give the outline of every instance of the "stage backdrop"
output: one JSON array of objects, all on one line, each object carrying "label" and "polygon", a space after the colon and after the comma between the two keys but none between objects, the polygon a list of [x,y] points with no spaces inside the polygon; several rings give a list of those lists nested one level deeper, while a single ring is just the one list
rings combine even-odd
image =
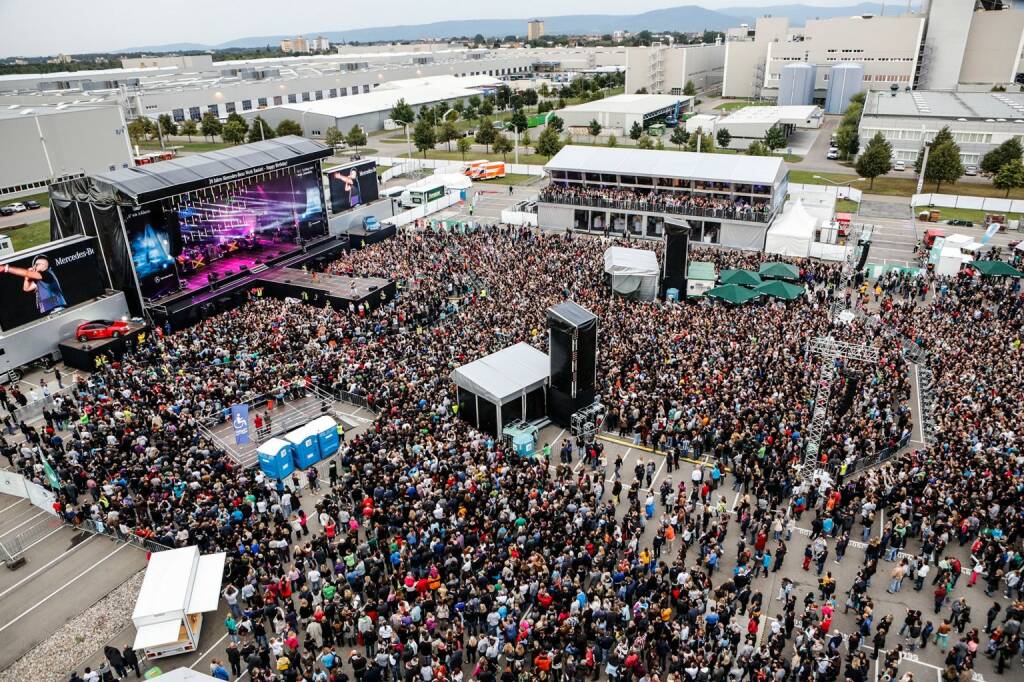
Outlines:
[{"label": "stage backdrop", "polygon": [[365,161],[330,170],[328,174],[332,213],[337,214],[360,205],[364,205],[378,199],[379,195],[375,161]]},{"label": "stage backdrop", "polygon": [[[107,281],[100,268],[97,244],[94,238],[74,239],[71,243],[52,245],[45,249],[38,249],[25,256],[0,261],[18,272],[7,271],[6,267],[0,265],[0,329],[10,330],[66,308],[85,302],[102,294],[105,290]],[[27,278],[21,271],[27,271],[31,274]]]},{"label": "stage backdrop", "polygon": [[133,263],[143,296],[147,298],[158,298],[167,293],[177,290],[179,282],[175,264],[175,257],[181,252],[180,233],[176,216],[164,210],[161,202],[154,202],[133,210],[125,211],[124,218]]}]

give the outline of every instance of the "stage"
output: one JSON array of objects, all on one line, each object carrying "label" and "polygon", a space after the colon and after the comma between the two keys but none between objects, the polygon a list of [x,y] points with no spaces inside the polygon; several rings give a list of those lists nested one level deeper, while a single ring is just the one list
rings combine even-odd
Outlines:
[{"label": "stage", "polygon": [[393,225],[387,224],[381,226],[381,229],[374,231],[367,231],[364,227],[360,226],[351,228],[347,233],[350,242],[351,248],[357,250],[362,248],[367,245],[373,244],[394,237],[397,232],[397,228]]},{"label": "stage", "polygon": [[124,335],[116,338],[93,340],[82,342],[73,337],[58,344],[58,348],[65,364],[74,368],[90,372],[95,371],[102,363],[120,359],[125,353],[127,349],[137,347],[140,333],[145,334],[147,325],[139,322],[129,321],[129,329]]},{"label": "stage", "polygon": [[291,297],[306,301],[314,305],[321,305],[327,300],[335,310],[345,310],[364,303],[371,309],[389,301],[394,297],[396,289],[395,281],[376,278],[356,278],[347,276],[310,272],[290,267],[271,270],[260,274],[258,278],[259,286],[263,286],[265,294],[280,298]]}]

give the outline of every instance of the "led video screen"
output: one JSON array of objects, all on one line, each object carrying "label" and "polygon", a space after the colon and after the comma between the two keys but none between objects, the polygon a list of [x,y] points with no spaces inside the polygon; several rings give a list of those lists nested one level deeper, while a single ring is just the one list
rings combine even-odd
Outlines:
[{"label": "led video screen", "polygon": [[101,271],[95,237],[53,246],[29,255],[4,261],[0,266],[0,328],[10,330],[87,301],[101,295],[105,290],[106,278]]},{"label": "led video screen", "polygon": [[331,211],[336,214],[377,200],[379,196],[378,181],[375,161],[368,161],[327,172],[331,198]]}]

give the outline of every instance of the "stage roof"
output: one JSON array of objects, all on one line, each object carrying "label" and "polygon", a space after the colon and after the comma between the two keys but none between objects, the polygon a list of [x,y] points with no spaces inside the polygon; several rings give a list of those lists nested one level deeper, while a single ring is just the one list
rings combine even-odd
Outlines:
[{"label": "stage roof", "polygon": [[550,373],[549,355],[526,343],[521,342],[462,366],[452,371],[451,379],[458,387],[471,392],[497,405],[506,403],[547,383]]},{"label": "stage roof", "polygon": [[247,177],[260,173],[325,158],[332,154],[332,149],[318,142],[296,136],[286,136],[269,140],[198,154],[192,154],[165,161],[113,171],[92,176],[92,181],[102,189],[113,189],[137,205],[193,190]]},{"label": "stage roof", "polygon": [[544,167],[546,171],[570,171],[582,173],[617,173],[621,175],[630,175],[772,185],[785,169],[781,157],[755,157],[742,155],[593,147],[568,145],[562,148]]}]

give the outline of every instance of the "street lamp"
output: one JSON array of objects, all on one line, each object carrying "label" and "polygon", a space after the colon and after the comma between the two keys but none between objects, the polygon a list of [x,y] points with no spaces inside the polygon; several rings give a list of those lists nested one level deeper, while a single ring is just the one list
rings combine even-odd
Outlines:
[{"label": "street lamp", "polygon": [[926,140],[924,143],[924,148],[921,167],[916,188],[916,194],[922,194],[927,163],[932,142]]}]

